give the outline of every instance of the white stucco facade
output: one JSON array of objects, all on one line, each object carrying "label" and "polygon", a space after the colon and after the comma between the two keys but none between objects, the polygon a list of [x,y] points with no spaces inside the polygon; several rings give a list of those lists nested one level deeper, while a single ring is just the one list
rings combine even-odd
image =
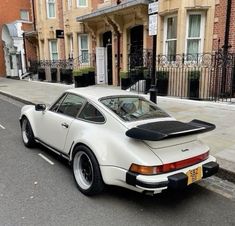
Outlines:
[{"label": "white stucco facade", "polygon": [[22,22],[20,21],[15,21],[15,22],[8,24],[3,25],[2,32],[2,40],[4,44],[4,54],[6,69],[6,76],[14,77],[18,77],[21,78],[22,74],[26,72],[26,67],[24,53],[25,55],[23,37]]}]

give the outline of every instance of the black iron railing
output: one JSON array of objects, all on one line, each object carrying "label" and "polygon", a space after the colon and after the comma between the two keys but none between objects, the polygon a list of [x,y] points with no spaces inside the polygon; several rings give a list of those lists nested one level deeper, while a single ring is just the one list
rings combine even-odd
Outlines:
[{"label": "black iron railing", "polygon": [[[183,98],[210,100],[219,101],[217,100],[227,101],[231,101],[235,93],[235,54],[230,53],[225,55],[222,53],[214,53],[194,54],[188,55],[184,54],[168,55],[157,55],[156,58],[156,82],[158,91],[158,95],[162,95],[173,96]],[[142,51],[138,56],[139,50],[136,53],[132,52],[129,56],[129,75],[131,83],[130,84],[130,89],[140,92],[147,92],[149,88],[150,78],[152,68],[150,63],[152,58],[151,50]],[[138,64],[134,64],[141,61],[142,65]]]}]

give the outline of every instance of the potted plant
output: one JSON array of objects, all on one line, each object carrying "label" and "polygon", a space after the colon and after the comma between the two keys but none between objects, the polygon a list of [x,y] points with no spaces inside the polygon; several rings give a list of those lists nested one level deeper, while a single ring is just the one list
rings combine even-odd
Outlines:
[{"label": "potted plant", "polygon": [[51,68],[50,72],[51,70],[51,82],[57,82],[57,68]]},{"label": "potted plant", "polygon": [[95,85],[95,67],[90,67],[87,69],[88,73],[88,77],[89,85]]},{"label": "potted plant", "polygon": [[73,70],[71,69],[65,68],[61,68],[60,71],[60,82],[68,84],[72,84],[73,82]]},{"label": "potted plant", "polygon": [[45,70],[45,68],[39,67],[38,70],[38,80],[42,81],[46,79]]},{"label": "potted plant", "polygon": [[85,84],[85,76],[83,76],[83,72],[82,69],[75,69],[73,70],[73,74],[75,85],[75,87],[83,87],[87,86]]},{"label": "potted plant", "polygon": [[188,95],[190,99],[199,99],[199,85],[200,75],[200,71],[189,71],[188,74]]},{"label": "potted plant", "polygon": [[156,88],[157,86],[157,91],[159,95],[166,96],[168,94],[168,90],[169,76],[169,72],[167,71],[156,71],[157,84]]},{"label": "potted plant", "polygon": [[145,93],[147,94],[151,86],[151,82],[150,69],[145,67],[144,69],[143,67],[143,76],[145,80]]},{"label": "potted plant", "polygon": [[131,81],[128,75],[128,72],[126,71],[120,71],[121,85],[121,89],[124,90],[128,89],[130,87],[131,83]]}]

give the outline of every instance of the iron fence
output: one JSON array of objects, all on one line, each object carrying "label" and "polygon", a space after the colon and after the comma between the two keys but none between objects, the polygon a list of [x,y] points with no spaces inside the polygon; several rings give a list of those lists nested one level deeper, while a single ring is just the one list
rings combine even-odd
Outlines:
[{"label": "iron fence", "polygon": [[33,72],[37,72],[38,70],[38,68],[48,68],[67,69],[78,69],[86,67],[95,67],[95,63],[96,59],[95,58],[95,54],[85,54],[87,55],[82,55],[77,58],[73,58],[61,60],[44,60],[34,61],[30,61],[30,66],[29,71]]},{"label": "iron fence", "polygon": [[[170,55],[156,55],[156,84],[158,91],[158,95],[163,95],[201,100],[211,100],[216,101],[220,100],[225,101],[230,101],[234,97],[235,89],[235,53],[230,53],[226,55],[222,52],[212,54],[210,53],[188,55],[184,54]],[[147,92],[150,87],[151,79],[151,75],[153,68],[151,67],[152,55],[150,50],[143,50],[140,55],[136,52],[129,55],[129,75],[131,83],[130,84],[130,89],[139,92]]]}]

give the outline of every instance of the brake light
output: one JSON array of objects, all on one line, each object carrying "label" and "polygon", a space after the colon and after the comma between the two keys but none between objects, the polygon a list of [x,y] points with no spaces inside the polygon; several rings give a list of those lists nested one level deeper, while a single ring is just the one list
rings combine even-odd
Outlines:
[{"label": "brake light", "polygon": [[138,165],[133,163],[130,168],[131,173],[132,172],[141,174],[146,175],[151,175],[165,173],[177,170],[193,165],[201,162],[205,160],[209,157],[209,151],[206,152],[206,153],[190,158],[176,162],[165,164],[158,166],[144,166]]}]

